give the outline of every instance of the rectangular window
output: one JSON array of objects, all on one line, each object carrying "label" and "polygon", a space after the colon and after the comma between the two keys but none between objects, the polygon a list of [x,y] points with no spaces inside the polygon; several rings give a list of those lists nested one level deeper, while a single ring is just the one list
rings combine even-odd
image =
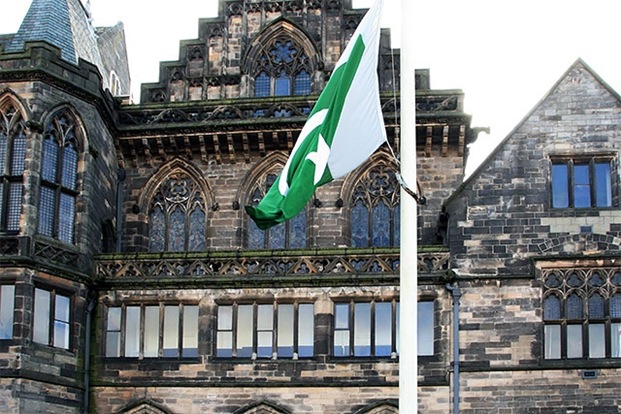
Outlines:
[{"label": "rectangular window", "polygon": [[612,207],[613,199],[612,159],[603,157],[594,157],[596,158],[562,159],[553,160],[551,167],[552,208],[601,208]]},{"label": "rectangular window", "polygon": [[15,286],[13,285],[0,285],[0,339],[12,339],[13,337],[14,305]]},{"label": "rectangular window", "polygon": [[235,304],[218,306],[216,357],[224,358],[234,357],[239,358],[287,358],[310,357],[314,355],[314,305],[305,303],[285,303],[255,304]]},{"label": "rectangular window", "polygon": [[190,358],[198,356],[198,306],[181,304],[182,305],[133,305],[108,308],[106,331],[106,342],[105,356],[110,357],[149,358]]},{"label": "rectangular window", "polygon": [[58,348],[69,349],[70,345],[70,313],[71,301],[69,297],[59,294],[54,291],[50,291],[38,288],[35,288],[34,296],[33,337],[34,342],[50,345]]},{"label": "rectangular window", "polygon": [[621,268],[599,267],[595,269],[586,268],[546,269],[542,272],[543,290],[543,300],[544,358],[549,360],[560,359],[588,359],[621,358],[621,291],[602,289],[602,286],[610,286],[621,287]]},{"label": "rectangular window", "polygon": [[[360,302],[336,303],[334,307],[334,322],[333,355],[337,357],[390,357],[398,355],[400,312],[399,302],[394,300],[389,302]],[[433,301],[418,302],[418,356],[434,355],[434,332],[435,322]]]}]

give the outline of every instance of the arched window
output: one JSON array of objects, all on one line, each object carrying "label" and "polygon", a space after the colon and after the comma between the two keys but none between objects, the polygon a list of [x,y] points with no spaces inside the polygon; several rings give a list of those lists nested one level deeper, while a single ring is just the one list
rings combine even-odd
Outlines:
[{"label": "arched window", "polygon": [[351,213],[350,221],[351,231],[351,247],[379,247],[398,246],[400,241],[400,207],[399,186],[394,172],[383,163],[366,172],[359,180],[355,187],[350,199]]},{"label": "arched window", "polygon": [[78,194],[77,187],[78,165],[78,143],[76,135],[76,123],[69,113],[63,110],[52,116],[46,125],[43,140],[42,164],[41,169],[41,185],[39,203],[39,214],[38,229],[39,233],[70,243],[74,243],[74,234],[76,201]]},{"label": "arched window", "polygon": [[290,39],[283,37],[277,37],[267,46],[256,61],[257,65],[255,73],[254,90],[255,97],[300,95],[307,95],[311,93],[311,80],[309,59],[300,46]]},{"label": "arched window", "polygon": [[[286,221],[267,230],[260,230],[252,220],[248,217],[246,247],[250,249],[286,249],[305,248],[307,245],[307,210],[305,207],[299,214],[290,220]],[[259,180],[251,191],[251,198],[248,203],[252,205],[257,205],[274,183],[277,177],[276,173],[268,173]]]},{"label": "arched window", "polygon": [[149,211],[149,250],[154,252],[171,251],[197,251],[204,250],[206,245],[205,227],[206,221],[206,212],[204,196],[198,185],[186,173],[178,172],[170,175],[161,183],[152,200]]},{"label": "arched window", "polygon": [[0,108],[0,231],[19,232],[22,200],[24,163],[26,148],[25,124],[22,115],[10,101]]}]

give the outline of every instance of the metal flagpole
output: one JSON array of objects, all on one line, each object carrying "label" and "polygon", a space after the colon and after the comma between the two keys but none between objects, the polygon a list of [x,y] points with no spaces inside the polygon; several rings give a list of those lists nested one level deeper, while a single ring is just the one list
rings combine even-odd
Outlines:
[{"label": "metal flagpole", "polygon": [[[417,202],[402,187],[400,200],[401,204],[400,253],[400,296],[399,347],[399,409],[401,413],[416,414],[418,410],[417,376],[418,372],[417,345]],[[401,175],[406,182],[416,186],[416,129],[415,106],[415,70],[413,62],[414,28],[415,17],[413,11],[414,0],[401,0],[401,47],[400,106],[401,124],[400,157]]]}]

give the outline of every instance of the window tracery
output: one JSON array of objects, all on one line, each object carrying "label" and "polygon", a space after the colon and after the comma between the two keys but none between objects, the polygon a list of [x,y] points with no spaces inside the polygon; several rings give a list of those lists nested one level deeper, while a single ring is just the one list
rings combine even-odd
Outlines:
[{"label": "window tracery", "polygon": [[195,181],[182,171],[170,175],[161,183],[152,200],[149,212],[149,250],[157,252],[168,251],[199,251],[205,249],[206,241],[205,229],[206,219],[206,212],[204,195]]},{"label": "window tracery", "polygon": [[397,179],[393,171],[385,164],[379,164],[365,173],[355,186],[350,199],[351,213],[350,221],[351,231],[351,247],[379,247],[398,246],[400,241],[400,193]]},{"label": "window tracery", "polygon": [[255,97],[299,95],[307,95],[311,93],[311,71],[309,58],[300,46],[292,40],[284,37],[277,37],[261,52],[258,58],[254,74],[254,93]]},{"label": "window tracery", "polygon": [[[247,218],[247,232],[246,247],[250,249],[286,249],[305,248],[307,245],[307,210],[305,207],[299,214],[290,220],[284,222],[267,230],[260,230],[251,218]],[[255,206],[259,203],[276,180],[277,176],[276,173],[268,173],[259,179],[250,193],[251,197],[249,204]]]},{"label": "window tracery", "polygon": [[22,114],[11,102],[0,108],[0,231],[19,231],[22,200],[23,177],[26,148],[26,127]]},{"label": "window tracery", "polygon": [[53,116],[46,126],[43,141],[41,176],[41,185],[39,203],[39,213],[38,232],[71,244],[74,240],[74,233],[78,178],[78,160],[79,156],[78,141],[76,134],[76,122],[67,111],[63,110]]}]

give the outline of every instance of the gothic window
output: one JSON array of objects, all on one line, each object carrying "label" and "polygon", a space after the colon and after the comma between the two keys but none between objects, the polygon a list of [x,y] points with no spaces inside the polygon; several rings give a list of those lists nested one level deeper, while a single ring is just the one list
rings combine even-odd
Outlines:
[{"label": "gothic window", "polygon": [[142,304],[110,307],[107,313],[105,352],[105,357],[154,358],[193,358],[198,356],[198,306],[185,304]]},{"label": "gothic window", "polygon": [[314,305],[310,303],[235,303],[218,306],[217,336],[216,340],[217,344],[216,356],[228,358],[285,358],[312,357],[314,353]]},{"label": "gothic window", "polygon": [[351,211],[350,223],[351,229],[351,247],[379,247],[398,246],[400,241],[400,209],[399,186],[394,172],[390,171],[386,165],[380,165],[368,171],[359,181],[355,187],[350,201]]},{"label": "gothic window", "polygon": [[611,157],[589,157],[585,158],[561,158],[552,160],[551,171],[552,208],[604,208],[613,206],[613,190],[614,186],[612,161]]},{"label": "gothic window", "polygon": [[78,195],[77,186],[79,152],[76,131],[76,123],[67,112],[61,111],[51,118],[50,122],[46,126],[43,141],[38,229],[39,233],[55,238],[68,243],[73,243],[74,235],[76,200]]},{"label": "gothic window", "polygon": [[545,270],[543,275],[544,358],[549,359],[578,359],[621,358],[621,275],[621,268],[599,268],[597,269],[571,269]]},{"label": "gothic window", "polygon": [[[252,220],[248,217],[247,236],[246,246],[250,249],[286,249],[305,248],[307,245],[307,210],[305,208],[296,216],[290,220],[286,221],[266,230],[260,230]],[[251,192],[252,197],[250,201],[250,205],[257,205],[265,195],[277,178],[277,174],[267,174],[257,182],[254,188]]]},{"label": "gothic window", "polygon": [[20,225],[20,218],[22,202],[23,180],[24,163],[26,150],[26,143],[25,124],[21,113],[10,103],[0,109],[0,231],[18,232]]},{"label": "gothic window", "polygon": [[205,249],[206,238],[205,234],[206,216],[205,200],[202,192],[196,182],[183,172],[179,172],[170,175],[161,183],[154,196],[149,210],[149,250],[154,252],[171,251],[200,251]]},{"label": "gothic window", "polygon": [[309,60],[303,49],[292,40],[284,37],[280,37],[273,40],[265,49],[266,51],[261,54],[257,60],[257,65],[254,75],[254,97],[302,95],[307,95],[311,93],[311,72]]},{"label": "gothic window", "polygon": [[39,343],[65,349],[69,349],[70,345],[70,333],[71,297],[60,294],[53,290],[47,290],[39,288],[35,288],[34,296],[33,329],[33,341]]}]

